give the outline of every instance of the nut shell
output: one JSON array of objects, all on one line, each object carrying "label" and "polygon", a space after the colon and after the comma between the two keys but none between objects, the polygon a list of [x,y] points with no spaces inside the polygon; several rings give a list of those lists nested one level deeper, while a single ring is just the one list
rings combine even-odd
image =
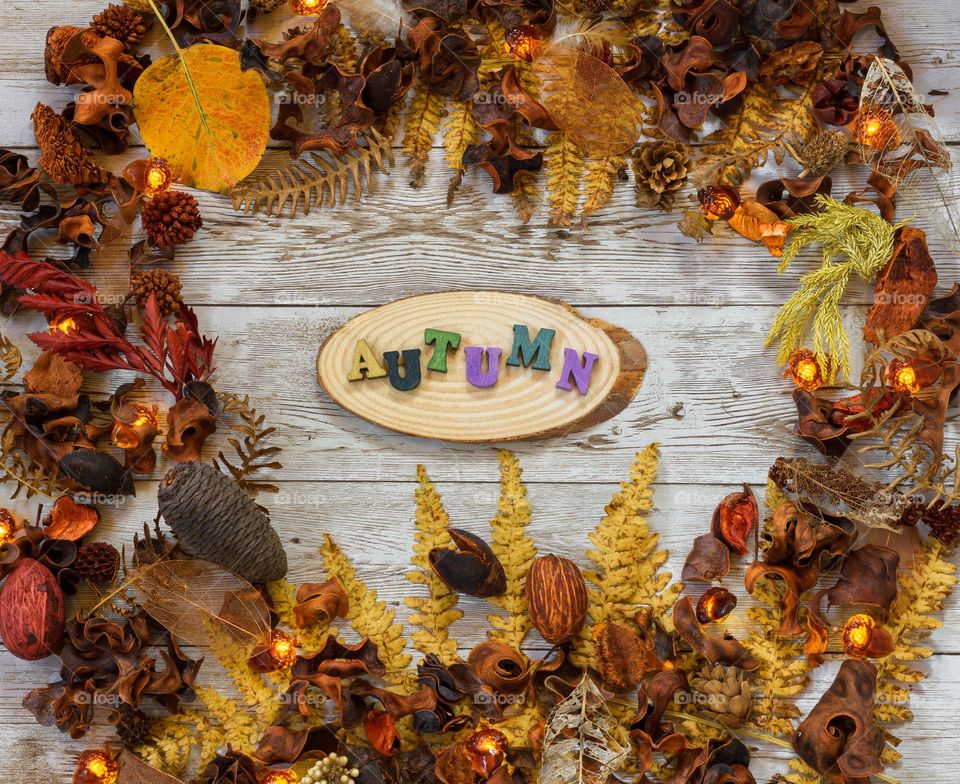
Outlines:
[{"label": "nut shell", "polygon": [[526,578],[526,598],[529,615],[533,624],[547,642],[556,645],[570,641],[583,627],[588,607],[588,597],[586,585],[581,571],[573,561],[553,555],[549,555],[535,559]]},{"label": "nut shell", "polygon": [[26,558],[15,567],[8,577],[0,594],[0,634],[6,647],[13,655],[26,660],[40,660],[59,651],[62,647],[65,623],[65,609],[63,595],[55,577],[47,567],[35,560]]}]

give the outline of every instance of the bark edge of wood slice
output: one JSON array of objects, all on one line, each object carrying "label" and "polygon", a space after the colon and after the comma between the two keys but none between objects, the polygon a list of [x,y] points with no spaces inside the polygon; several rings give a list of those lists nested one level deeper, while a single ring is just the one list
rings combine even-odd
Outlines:
[{"label": "bark edge of wood slice", "polygon": [[[644,379],[648,362],[643,345],[625,329],[596,318],[588,318],[568,304],[536,296],[495,291],[458,291],[411,296],[365,311],[340,326],[324,340],[317,355],[317,380],[332,402],[365,421],[407,435],[461,443],[496,443],[562,436],[594,426],[619,414],[633,401]],[[359,339],[365,339],[382,366],[384,352],[420,348],[421,386],[407,393],[394,389],[387,377],[348,381],[356,346]],[[554,329],[549,371],[505,365],[513,346],[513,324],[527,325],[531,339],[543,328]],[[599,355],[586,394],[556,388],[566,347]],[[500,347],[500,378],[494,387],[478,388],[467,382],[465,346]],[[430,328],[461,333],[459,349],[448,352],[446,374],[426,369],[435,347],[424,343],[424,330]]]}]

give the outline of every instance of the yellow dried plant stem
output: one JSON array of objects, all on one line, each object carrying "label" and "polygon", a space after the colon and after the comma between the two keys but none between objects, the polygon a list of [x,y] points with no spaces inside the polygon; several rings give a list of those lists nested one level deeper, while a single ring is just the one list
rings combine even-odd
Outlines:
[{"label": "yellow dried plant stem", "polygon": [[405,117],[404,135],[402,146],[411,167],[411,185],[415,188],[421,188],[425,182],[426,164],[444,116],[445,98],[422,84],[415,88],[413,99]]},{"label": "yellow dried plant stem", "polygon": [[526,528],[533,518],[522,479],[522,469],[516,455],[506,450],[500,450],[498,456],[501,477],[498,512],[491,522],[492,537],[491,548],[503,566],[507,583],[506,591],[502,595],[489,598],[490,603],[503,610],[504,614],[490,614],[487,619],[491,626],[488,636],[489,640],[502,642],[520,651],[527,634],[532,627],[526,605],[525,586],[527,574],[536,556],[536,547],[533,539],[526,534]]},{"label": "yellow dried plant stem", "polygon": [[580,194],[580,180],[584,163],[584,154],[582,149],[565,134],[558,132],[548,136],[545,154],[545,163],[547,174],[547,198],[550,209],[549,225],[553,227],[569,227],[577,211]]},{"label": "yellow dried plant stem", "polygon": [[409,623],[421,627],[411,633],[411,640],[415,648],[425,654],[437,654],[444,664],[452,664],[457,658],[457,642],[449,636],[449,627],[464,615],[456,607],[459,597],[434,572],[429,563],[429,552],[435,548],[447,547],[450,543],[449,518],[443,506],[440,495],[430,480],[424,467],[420,465],[417,469],[418,486],[415,492],[415,519],[416,531],[411,562],[417,569],[406,574],[407,580],[417,586],[426,586],[427,596],[406,597],[406,604],[412,611],[408,619]]},{"label": "yellow dried plant stem", "polygon": [[348,621],[357,633],[368,638],[378,646],[379,657],[387,670],[385,679],[398,684],[411,685],[416,682],[416,673],[407,669],[412,660],[411,656],[405,653],[406,641],[402,624],[395,621],[395,613],[387,607],[386,603],[378,598],[376,590],[368,588],[357,576],[355,569],[347,557],[329,534],[325,534],[321,552],[327,572],[332,577],[338,578],[349,600]]}]

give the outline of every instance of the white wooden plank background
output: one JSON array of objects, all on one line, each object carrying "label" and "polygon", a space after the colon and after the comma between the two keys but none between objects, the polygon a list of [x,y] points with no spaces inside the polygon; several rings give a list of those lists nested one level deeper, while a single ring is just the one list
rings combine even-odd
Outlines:
[{"label": "white wooden plank background", "polygon": [[[286,220],[239,216],[222,197],[198,194],[207,225],[173,265],[208,334],[219,334],[217,387],[250,394],[277,432],[285,468],[274,475],[282,490],[275,496],[262,496],[290,554],[291,580],[317,579],[323,570],[316,552],[322,532],[329,530],[355,559],[362,576],[403,616],[404,574],[412,532],[412,482],[418,462],[436,479],[455,523],[483,535],[496,506],[497,456],[492,448],[440,444],[393,435],[350,417],[322,396],[312,375],[316,351],[325,334],[360,310],[409,294],[457,288],[502,288],[560,298],[633,331],[645,344],[652,363],[635,403],[611,422],[564,439],[518,445],[534,508],[533,532],[541,549],[582,560],[587,534],[630,466],[634,451],[655,440],[662,443],[662,464],[651,523],[671,551],[670,566],[677,574],[693,537],[706,530],[715,502],[744,481],[760,491],[768,467],[779,454],[810,454],[791,432],[792,404],[763,340],[776,309],[794,289],[797,274],[779,276],[766,252],[727,234],[700,248],[677,233],[673,217],[635,210],[629,185],[619,187],[610,206],[592,218],[589,231],[548,229],[543,209],[528,226],[519,226],[508,198],[490,196],[486,174],[470,173],[451,210],[445,204],[448,173],[439,153],[429,166],[426,189],[412,191],[402,164],[378,182],[361,206]],[[43,80],[43,36],[52,24],[83,24],[102,4],[83,0],[68,5],[13,0],[0,8],[0,145],[37,157],[28,114],[39,99],[61,109],[72,93]],[[906,761],[888,772],[906,782],[953,781],[960,761],[955,715],[960,707],[960,635],[957,600],[952,600],[926,667],[933,677],[913,690],[914,723],[899,729]],[[56,662],[26,663],[4,654],[0,658],[0,780],[67,782],[78,751],[108,735],[100,726],[77,744],[36,725],[19,703],[25,691],[56,678]],[[947,90],[948,96],[930,97],[947,138],[960,142],[960,71],[955,40],[960,11],[952,0],[918,3],[883,2],[888,29],[913,68],[920,91]],[[106,510],[99,534],[119,545],[155,515],[155,476],[123,508]],[[100,253],[92,274],[104,295],[126,292],[125,252],[137,234],[119,239]],[[466,649],[483,634],[483,602],[467,598],[456,633]],[[870,301],[870,287],[857,285],[847,298],[847,319],[855,331]],[[28,365],[37,352],[20,337],[42,322],[22,315],[0,329],[21,343]],[[764,746],[757,751],[757,780],[783,769],[784,750]],[[944,289],[960,275],[960,268],[935,238],[931,242]],[[809,708],[835,672],[835,663],[822,668],[801,704]],[[264,19],[255,32],[275,38],[278,23]],[[223,427],[210,441],[213,454],[231,433]],[[0,211],[2,232],[13,226],[15,215]],[[223,683],[215,667],[205,668],[207,682]],[[16,510],[32,517],[36,506],[17,501]],[[737,612],[729,628],[743,631],[743,612]],[[854,180],[841,173],[837,193]],[[271,152],[269,161],[280,164],[286,153]],[[960,437],[953,421],[947,439]]]}]

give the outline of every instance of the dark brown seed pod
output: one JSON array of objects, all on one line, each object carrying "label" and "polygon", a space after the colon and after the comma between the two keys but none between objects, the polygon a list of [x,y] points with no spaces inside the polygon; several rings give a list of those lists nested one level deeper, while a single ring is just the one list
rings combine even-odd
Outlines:
[{"label": "dark brown seed pod", "polygon": [[619,691],[633,690],[647,670],[646,664],[648,660],[639,637],[632,629],[617,623],[598,623],[593,630],[597,668],[605,684]]},{"label": "dark brown seed pod", "polygon": [[91,449],[78,449],[65,455],[60,462],[60,466],[66,476],[91,492],[107,495],[135,495],[133,476],[122,464],[109,454]]},{"label": "dark brown seed pod", "polygon": [[39,660],[58,652],[62,646],[65,624],[65,608],[63,594],[52,572],[36,560],[25,558],[14,569],[8,577],[0,594],[0,634],[8,651],[19,658],[27,660]]},{"label": "dark brown seed pod", "polygon": [[546,641],[554,645],[565,643],[574,637],[583,627],[588,607],[588,594],[582,573],[573,561],[553,555],[536,558],[526,578],[526,597],[528,610],[532,623]]},{"label": "dark brown seed pod", "polygon": [[213,562],[257,584],[281,579],[287,573],[287,559],[281,542],[268,517],[232,478],[222,473],[212,463],[186,462],[171,469],[161,483],[158,493],[159,511],[174,532],[182,548],[191,555]]},{"label": "dark brown seed pod", "polygon": [[506,589],[506,580],[503,567],[487,543],[468,531],[450,528],[449,533],[457,549],[435,548],[430,551],[428,558],[431,567],[435,573],[451,590],[464,594],[483,598],[502,594]]}]

